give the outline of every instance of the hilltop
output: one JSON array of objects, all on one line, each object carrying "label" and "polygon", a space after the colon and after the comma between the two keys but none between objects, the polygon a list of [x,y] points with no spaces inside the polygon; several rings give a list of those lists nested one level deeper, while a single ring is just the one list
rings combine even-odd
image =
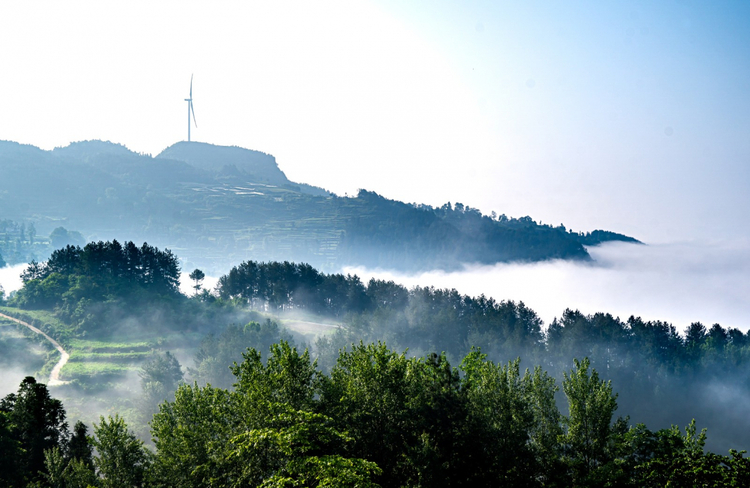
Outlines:
[{"label": "hilltop", "polygon": [[289,180],[271,155],[259,151],[194,142],[178,142],[155,157],[131,151],[122,145],[101,141],[83,141],[49,151],[13,142],[0,141],[0,209],[0,218],[33,223],[41,236],[60,226],[83,233],[90,241],[124,236],[178,251],[191,264],[213,270],[247,259],[305,261],[326,270],[348,265],[361,265],[405,270],[454,269],[466,263],[494,264],[498,262],[555,259],[590,259],[584,246],[614,240],[638,242],[633,238],[601,230],[583,234],[539,224],[529,217],[515,218],[489,216],[459,203],[433,207],[390,200],[364,189],[354,198],[336,196],[323,189]]}]

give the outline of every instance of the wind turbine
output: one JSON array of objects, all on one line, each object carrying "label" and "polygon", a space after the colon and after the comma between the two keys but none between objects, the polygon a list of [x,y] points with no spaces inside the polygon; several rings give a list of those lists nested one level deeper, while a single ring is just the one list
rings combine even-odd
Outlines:
[{"label": "wind turbine", "polygon": [[192,112],[192,117],[197,129],[197,122],[195,121],[195,117],[192,96],[192,88],[193,76],[191,73],[190,92],[189,99],[185,99],[186,102],[188,102],[188,142],[192,141],[191,140],[190,135],[191,123],[190,125],[191,114]]}]

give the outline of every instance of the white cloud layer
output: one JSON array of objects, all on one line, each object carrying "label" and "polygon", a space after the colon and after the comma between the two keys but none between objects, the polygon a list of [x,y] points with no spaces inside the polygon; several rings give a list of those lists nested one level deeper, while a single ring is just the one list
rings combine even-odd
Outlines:
[{"label": "white cloud layer", "polygon": [[[352,267],[343,271],[359,275],[365,283],[372,277],[393,280],[406,286],[434,286],[440,288],[455,288],[462,293],[474,296],[482,294],[501,300],[522,301],[538,313],[547,325],[567,308],[576,309],[587,314],[605,311],[626,320],[631,314],[649,320],[669,321],[681,331],[692,322],[699,321],[708,326],[714,323],[747,331],[750,325],[750,240],[707,242],[688,242],[654,245],[608,244],[588,249],[595,262],[552,261],[528,264],[500,264],[492,266],[469,266],[461,272],[432,271],[414,275]],[[18,265],[0,269],[0,283],[7,293],[21,287],[20,274],[27,265]],[[180,290],[187,295],[193,295],[192,282],[186,273],[182,273]],[[212,290],[218,282],[218,277],[206,276],[202,288]]]},{"label": "white cloud layer", "polygon": [[746,298],[750,291],[750,241],[725,241],[720,242],[692,242],[652,245],[609,244],[588,249],[595,261],[591,263],[556,261],[528,264],[500,264],[493,266],[471,266],[460,272],[429,272],[416,275],[404,275],[387,271],[350,268],[346,272],[357,273],[365,282],[371,277],[390,279],[410,287],[417,285],[456,289],[462,293],[474,296],[484,294],[496,299],[522,301],[536,311],[547,325],[567,308],[578,309],[584,313],[607,312],[626,320],[631,314],[649,320],[662,320],[670,322],[681,331],[692,322],[700,321],[707,325],[718,323],[725,327],[735,327],[745,331],[750,329],[750,303]]},{"label": "white cloud layer", "polygon": [[27,266],[27,264],[19,264],[12,266],[7,266],[0,269],[0,285],[5,291],[6,295],[12,291],[19,290],[22,286],[22,282],[20,276]]}]

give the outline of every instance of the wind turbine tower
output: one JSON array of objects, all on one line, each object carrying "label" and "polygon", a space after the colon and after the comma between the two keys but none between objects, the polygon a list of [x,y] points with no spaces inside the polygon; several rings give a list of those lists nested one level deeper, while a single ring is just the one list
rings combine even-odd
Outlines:
[{"label": "wind turbine tower", "polygon": [[192,141],[190,135],[191,127],[191,123],[190,121],[192,112],[192,118],[194,123],[197,129],[197,123],[195,119],[192,96],[192,89],[193,75],[191,75],[190,90],[189,98],[184,100],[188,103],[188,142]]}]

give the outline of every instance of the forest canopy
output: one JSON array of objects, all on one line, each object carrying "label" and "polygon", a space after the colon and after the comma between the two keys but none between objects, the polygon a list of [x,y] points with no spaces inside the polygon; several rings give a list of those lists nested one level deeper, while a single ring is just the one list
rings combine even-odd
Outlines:
[{"label": "forest canopy", "polygon": [[168,250],[162,251],[145,243],[140,248],[130,241],[123,245],[115,241],[90,243],[83,247],[69,245],[53,252],[49,260],[42,263],[32,262],[21,276],[24,286],[18,293],[17,304],[31,308],[51,308],[65,302],[85,299],[97,301],[109,296],[128,297],[137,294],[142,298],[174,295],[178,293],[180,268],[177,258]]},{"label": "forest canopy", "polygon": [[[602,380],[587,359],[577,360],[560,385],[540,367],[521,371],[518,360],[503,364],[492,362],[478,350],[471,351],[455,368],[443,354],[411,358],[380,343],[354,345],[340,352],[330,373],[321,372],[309,354],[284,341],[271,345],[267,354],[249,348],[232,368],[234,388],[181,384],[171,400],[162,402],[150,422],[154,451],[145,448],[119,416],[100,418],[89,437],[85,425],[77,423],[71,436],[61,402],[52,398],[44,385],[26,377],[18,392],[0,400],[0,445],[8,465],[0,474],[4,486],[19,487],[35,481],[40,486],[124,486],[145,487],[264,486],[459,487],[463,486],[578,487],[749,486],[750,461],[742,451],[721,455],[703,451],[707,434],[691,422],[683,433],[678,427],[653,431],[642,424],[629,426],[627,418],[615,417],[618,396],[610,381]],[[567,412],[560,411],[554,397],[561,388],[566,398]]]}]

